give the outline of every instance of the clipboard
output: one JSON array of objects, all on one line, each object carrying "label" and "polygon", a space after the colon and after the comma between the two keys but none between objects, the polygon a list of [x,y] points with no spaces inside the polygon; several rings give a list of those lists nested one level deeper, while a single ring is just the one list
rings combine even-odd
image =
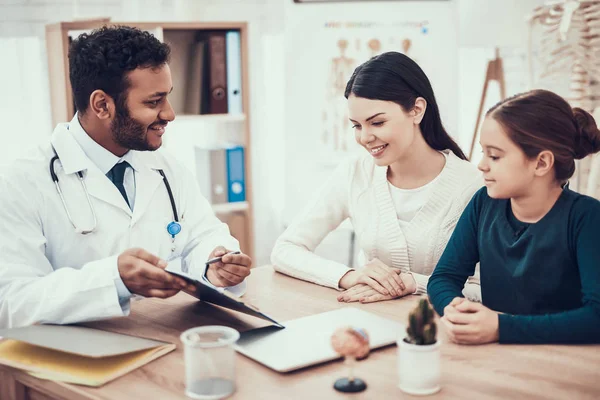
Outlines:
[{"label": "clipboard", "polygon": [[274,323],[278,328],[284,328],[284,326],[273,318],[264,313],[250,303],[244,302],[241,298],[231,294],[222,288],[215,288],[206,283],[196,279],[184,272],[170,269],[164,270],[173,275],[183,278],[185,281],[194,285],[196,289],[193,293],[185,290],[185,292],[197,298],[201,301],[219,306],[249,315]]}]

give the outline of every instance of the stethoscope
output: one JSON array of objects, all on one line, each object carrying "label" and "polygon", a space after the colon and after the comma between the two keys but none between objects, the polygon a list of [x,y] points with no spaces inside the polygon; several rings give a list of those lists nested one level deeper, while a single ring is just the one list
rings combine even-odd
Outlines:
[{"label": "stethoscope", "polygon": [[[76,225],[69,211],[63,194],[59,184],[59,180],[54,167],[55,161],[60,160],[58,155],[55,152],[55,156],[50,160],[49,169],[51,177],[54,183],[68,218],[75,231],[83,235],[89,234],[95,231],[97,226],[97,219],[94,207],[91,201],[87,187],[85,183],[84,177],[82,172],[78,170],[77,175],[84,191],[88,204],[93,216],[93,226],[89,229],[79,229]],[[162,177],[166,187],[173,212],[173,216],[174,220],[167,225],[167,232],[171,237],[174,245],[175,236],[180,233],[182,228],[179,222],[178,214],[170,185],[167,178],[162,169],[158,169],[158,171]],[[175,249],[173,244],[172,252]]]}]

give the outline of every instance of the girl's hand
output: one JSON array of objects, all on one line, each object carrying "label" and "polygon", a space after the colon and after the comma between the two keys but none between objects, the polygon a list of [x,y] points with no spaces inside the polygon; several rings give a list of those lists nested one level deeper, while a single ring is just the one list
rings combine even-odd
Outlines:
[{"label": "girl's hand", "polygon": [[455,298],[444,310],[444,315],[441,319],[442,323],[445,327],[449,337],[454,342],[460,344],[482,344],[496,342],[499,340],[499,328],[498,313],[490,309],[479,303],[474,302],[461,298]]}]

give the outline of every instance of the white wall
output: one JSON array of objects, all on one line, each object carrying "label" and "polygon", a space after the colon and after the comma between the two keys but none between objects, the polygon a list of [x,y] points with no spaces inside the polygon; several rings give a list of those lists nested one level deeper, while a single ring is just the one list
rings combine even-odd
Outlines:
[{"label": "white wall", "polygon": [[24,37],[0,37],[0,47],[4,56],[2,72],[0,76],[0,86],[4,94],[0,97],[0,120],[4,122],[0,135],[2,142],[0,149],[0,166],[7,165],[17,156],[26,154],[33,142],[38,141],[48,136],[51,131],[51,118],[49,106],[48,79],[43,48],[44,42],[38,37],[32,36]]},{"label": "white wall", "polygon": [[[44,37],[44,24],[66,20],[80,18],[114,16],[121,16],[124,0],[0,0],[0,36],[33,36]],[[135,0],[130,2],[135,4]]]},{"label": "white wall", "polygon": [[490,46],[509,47],[518,47],[523,45],[527,36],[527,31],[525,19],[536,7],[543,4],[545,0],[456,0],[456,11],[460,22],[458,26],[458,42],[460,47],[486,47]]}]

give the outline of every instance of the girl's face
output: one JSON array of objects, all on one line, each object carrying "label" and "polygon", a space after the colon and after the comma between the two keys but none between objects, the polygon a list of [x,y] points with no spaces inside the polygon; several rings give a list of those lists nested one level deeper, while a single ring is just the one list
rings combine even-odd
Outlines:
[{"label": "girl's face", "polygon": [[425,109],[424,100],[418,100],[414,110],[406,112],[396,103],[389,101],[374,100],[358,97],[351,93],[348,99],[348,115],[353,127],[357,143],[366,149],[374,159],[376,165],[387,166],[406,157],[415,139],[420,133],[419,124]]},{"label": "girl's face", "polygon": [[527,194],[531,188],[536,174],[536,167],[538,163],[537,159],[529,160],[519,146],[512,141],[498,122],[492,118],[486,117],[482,125],[480,139],[480,143],[483,150],[483,158],[477,167],[482,171],[489,197],[501,199],[522,197]]}]

